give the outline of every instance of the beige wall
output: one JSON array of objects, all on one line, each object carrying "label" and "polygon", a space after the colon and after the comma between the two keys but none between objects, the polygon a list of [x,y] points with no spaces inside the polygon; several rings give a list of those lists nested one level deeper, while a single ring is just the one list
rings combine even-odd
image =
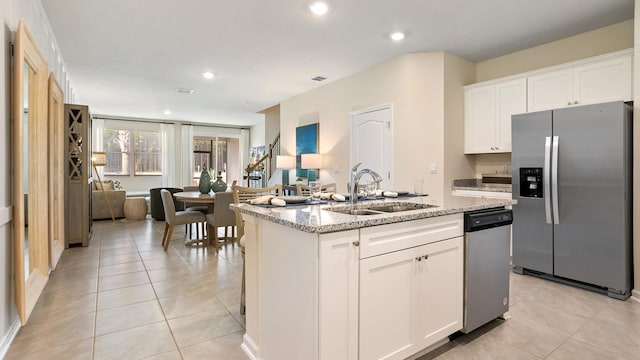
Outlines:
[{"label": "beige wall", "polygon": [[[407,68],[410,62],[408,56],[403,56],[373,68],[323,86],[312,91],[288,99],[280,103],[280,126],[282,153],[295,154],[295,129],[299,126],[319,122],[319,152],[324,154],[324,168],[320,172],[320,180],[325,183],[334,182],[338,183],[338,191],[345,193],[349,175],[349,160],[350,112],[379,105],[392,103],[395,109],[399,109],[394,115],[394,122],[408,122],[406,109],[409,103],[407,87]],[[403,148],[395,152],[396,156],[406,152]]]},{"label": "beige wall", "polygon": [[634,242],[633,246],[634,252],[634,280],[635,284],[633,292],[633,296],[640,301],[640,212],[638,204],[640,204],[640,125],[638,125],[640,120],[640,0],[635,0],[635,34],[634,41],[635,45],[634,50],[634,123],[634,168],[633,172],[634,180],[633,198],[634,198],[633,224]]},{"label": "beige wall", "polygon": [[[291,154],[295,153],[295,130],[297,126],[319,122],[319,150],[324,156],[324,168],[320,172],[321,182],[337,182],[339,191],[345,192],[349,174],[350,112],[386,104],[393,104],[393,155],[392,170],[395,189],[412,189],[414,178],[425,178],[425,191],[431,194],[434,200],[441,201],[446,179],[463,174],[470,176],[473,168],[462,153],[463,92],[462,85],[473,78],[473,64],[442,52],[404,55],[359,73],[281,102],[281,135],[283,151]],[[432,163],[436,165],[438,170],[436,174],[430,174],[429,169]],[[446,150],[458,155],[445,156]],[[451,161],[445,168],[445,161]],[[445,131],[447,140],[445,145]]]},{"label": "beige wall", "polygon": [[584,33],[517,52],[480,62],[476,64],[476,81],[479,82],[493,79],[577,60],[585,58],[634,47],[634,19]]},{"label": "beige wall", "polygon": [[[394,188],[399,189],[412,189],[414,179],[424,179],[424,188],[436,201],[441,201],[443,193],[444,183],[443,175],[444,167],[444,94],[443,90],[444,80],[444,52],[404,55],[403,75],[406,80],[403,91],[407,102],[394,103],[393,146],[394,154],[392,163],[394,178]],[[430,174],[429,169],[431,163],[437,164],[438,174]]]},{"label": "beige wall", "polygon": [[473,80],[475,76],[475,67],[473,63],[449,54],[445,54],[445,65],[444,72],[445,76],[444,91],[444,106],[445,110],[444,133],[444,164],[445,168],[444,177],[444,193],[451,193],[451,187],[454,179],[466,178],[474,174],[475,157],[463,155],[464,149],[464,91],[463,86]]},{"label": "beige wall", "polygon": [[268,148],[268,145],[273,143],[274,140],[280,131],[280,105],[276,105],[271,107],[260,112],[265,115],[265,144]]},{"label": "beige wall", "polygon": [[480,178],[482,174],[488,174],[505,173],[505,168],[507,173],[511,173],[511,153],[499,153],[497,154],[480,154],[474,155],[475,161],[475,177]]}]

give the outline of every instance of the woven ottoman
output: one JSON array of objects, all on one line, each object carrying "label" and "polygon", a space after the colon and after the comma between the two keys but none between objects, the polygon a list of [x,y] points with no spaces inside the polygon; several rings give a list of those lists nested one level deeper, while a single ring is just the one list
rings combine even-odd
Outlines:
[{"label": "woven ottoman", "polygon": [[124,208],[124,214],[127,220],[142,220],[146,218],[147,212],[147,205],[146,201],[144,197],[130,197],[125,199]]}]

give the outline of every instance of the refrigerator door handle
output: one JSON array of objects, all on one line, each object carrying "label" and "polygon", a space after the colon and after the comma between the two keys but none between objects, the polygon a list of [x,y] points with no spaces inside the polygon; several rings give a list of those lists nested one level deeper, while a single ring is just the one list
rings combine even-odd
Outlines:
[{"label": "refrigerator door handle", "polygon": [[545,154],[544,158],[543,181],[543,196],[545,200],[545,205],[546,223],[550,224],[552,223],[551,214],[551,205],[550,188],[551,190],[550,181],[550,172],[551,166],[550,162],[551,150],[551,137],[545,137]]},{"label": "refrigerator door handle", "polygon": [[552,184],[552,194],[553,214],[554,224],[559,224],[558,184],[558,158],[559,136],[553,136],[552,149],[552,170],[551,174]]}]

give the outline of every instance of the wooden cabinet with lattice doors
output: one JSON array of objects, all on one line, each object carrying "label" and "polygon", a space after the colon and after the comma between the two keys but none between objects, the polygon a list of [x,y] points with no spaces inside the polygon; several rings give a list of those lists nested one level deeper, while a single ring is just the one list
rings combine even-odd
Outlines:
[{"label": "wooden cabinet with lattice doors", "polygon": [[66,132],[65,153],[67,160],[65,164],[65,202],[66,222],[65,226],[66,240],[66,247],[79,245],[88,247],[91,234],[91,226],[92,222],[91,211],[92,174],[91,161],[91,117],[87,105],[65,104],[64,112],[65,116],[65,128]]}]

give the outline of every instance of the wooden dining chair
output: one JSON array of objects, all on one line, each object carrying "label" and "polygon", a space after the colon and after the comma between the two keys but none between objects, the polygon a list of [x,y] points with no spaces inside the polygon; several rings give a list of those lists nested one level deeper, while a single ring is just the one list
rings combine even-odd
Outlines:
[{"label": "wooden dining chair", "polygon": [[[237,204],[245,203],[249,200],[265,195],[271,194],[276,195],[282,195],[282,185],[276,185],[271,187],[261,188],[252,188],[233,185],[232,190],[234,200],[234,204],[239,205]],[[245,252],[244,225],[240,211],[235,211],[237,234],[238,242],[241,247],[242,257],[243,263],[241,293],[240,313],[245,314],[245,266],[244,262]]]},{"label": "wooden dining chair", "polygon": [[231,226],[232,243],[233,245],[234,237],[234,228],[236,225],[236,221],[235,212],[229,208],[230,204],[234,203],[232,192],[219,192],[215,194],[214,212],[206,215],[207,229],[208,236],[207,237],[207,246],[209,242],[209,238],[213,238],[214,245],[217,252],[219,250],[218,227],[225,227],[225,245],[228,239],[227,230]]},{"label": "wooden dining chair", "polygon": [[[307,184],[297,183],[296,186],[296,194],[300,196],[311,196],[310,192],[309,187]],[[322,184],[321,187],[321,192],[331,192],[335,193],[337,188],[337,187],[336,183],[330,183],[328,184]]]},{"label": "wooden dining chair", "polygon": [[200,212],[194,211],[176,211],[172,193],[162,188],[161,193],[161,197],[165,214],[165,227],[162,242],[165,251],[167,251],[172,237],[174,225],[183,225],[195,223],[201,223],[205,221],[205,215]]}]

